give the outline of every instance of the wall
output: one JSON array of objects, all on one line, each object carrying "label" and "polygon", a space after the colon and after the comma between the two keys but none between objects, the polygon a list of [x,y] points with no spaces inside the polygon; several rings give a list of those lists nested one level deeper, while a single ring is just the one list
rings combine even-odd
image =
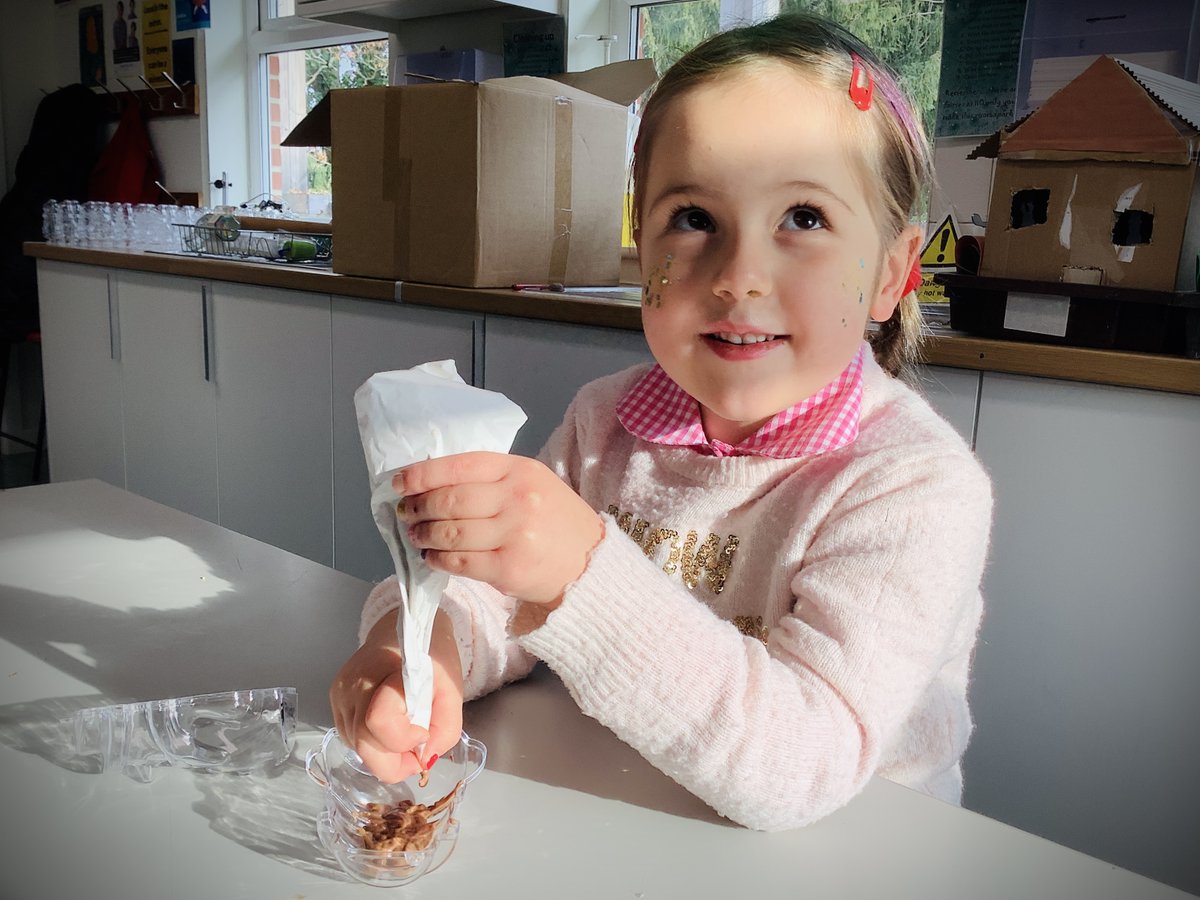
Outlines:
[{"label": "wall", "polygon": [[[248,121],[244,75],[246,19],[241,3],[224,14],[218,9],[211,29],[194,32],[197,41],[196,54],[201,96],[208,98],[208,115],[149,120],[149,132],[164,173],[164,185],[173,190],[204,192],[209,181],[208,158],[218,172],[224,167],[235,184],[247,185],[248,163]],[[5,188],[12,183],[18,154],[26,142],[38,103],[46,93],[79,81],[77,38],[79,1],[64,3],[0,0],[0,15],[5,26],[0,30],[0,136]],[[120,90],[114,79],[109,89]]]}]

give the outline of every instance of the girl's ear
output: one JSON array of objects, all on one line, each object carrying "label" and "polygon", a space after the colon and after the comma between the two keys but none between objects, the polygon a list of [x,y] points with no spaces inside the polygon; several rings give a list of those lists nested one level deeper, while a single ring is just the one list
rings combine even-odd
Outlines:
[{"label": "girl's ear", "polygon": [[890,247],[886,248],[877,289],[869,310],[870,319],[879,322],[885,322],[890,318],[903,296],[908,277],[918,261],[924,236],[924,229],[919,225],[910,223],[892,242]]}]

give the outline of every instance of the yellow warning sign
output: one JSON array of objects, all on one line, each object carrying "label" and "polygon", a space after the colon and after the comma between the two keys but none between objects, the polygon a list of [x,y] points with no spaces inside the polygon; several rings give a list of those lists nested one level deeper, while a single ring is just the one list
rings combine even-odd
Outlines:
[{"label": "yellow warning sign", "polygon": [[955,246],[959,237],[951,215],[947,216],[934,232],[923,249],[920,258],[921,267],[951,267],[955,265]]},{"label": "yellow warning sign", "polygon": [[949,302],[949,298],[945,294],[944,285],[936,284],[933,280],[933,273],[923,273],[922,282],[917,291],[917,296],[919,304],[945,304]]}]

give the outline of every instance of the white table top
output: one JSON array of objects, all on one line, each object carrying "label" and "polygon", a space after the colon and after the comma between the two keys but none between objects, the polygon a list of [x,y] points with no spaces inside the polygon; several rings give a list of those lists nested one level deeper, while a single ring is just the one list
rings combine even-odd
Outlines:
[{"label": "white table top", "polygon": [[[182,900],[217,897],[292,900],[384,896],[346,877],[315,839],[321,793],[303,772],[302,756],[331,722],[325,693],[333,673],[353,649],[358,611],[369,586],[359,580],[93,480],[0,491],[0,788],[5,818],[0,846],[0,898],[92,898],[96,900]],[[754,833],[727,823],[575,707],[556,677],[540,668],[530,679],[467,706],[467,731],[488,745],[488,767],[466,792],[459,845],[444,867],[397,891],[408,897],[633,898],[713,897],[1128,898],[1187,897],[1179,891],[878,778],[848,807],[805,829],[775,834]],[[302,730],[293,759],[273,776],[219,776],[162,768],[150,784],[137,784],[117,774],[81,774],[58,762],[48,722],[81,706],[286,683],[299,687]]]}]

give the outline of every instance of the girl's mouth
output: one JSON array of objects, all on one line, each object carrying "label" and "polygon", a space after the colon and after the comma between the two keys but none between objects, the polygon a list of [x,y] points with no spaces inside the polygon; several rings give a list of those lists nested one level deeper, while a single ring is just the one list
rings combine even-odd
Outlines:
[{"label": "girl's mouth", "polygon": [[715,331],[701,335],[705,343],[718,357],[727,360],[746,360],[759,358],[782,344],[787,336],[767,333],[742,333],[722,331]]},{"label": "girl's mouth", "polygon": [[731,332],[715,332],[704,335],[706,338],[720,341],[724,343],[739,345],[763,343],[777,339],[778,336],[771,334],[760,334],[748,333],[742,334]]}]

